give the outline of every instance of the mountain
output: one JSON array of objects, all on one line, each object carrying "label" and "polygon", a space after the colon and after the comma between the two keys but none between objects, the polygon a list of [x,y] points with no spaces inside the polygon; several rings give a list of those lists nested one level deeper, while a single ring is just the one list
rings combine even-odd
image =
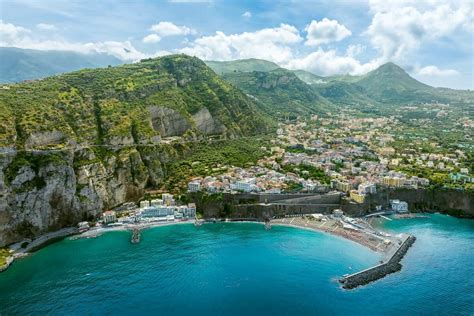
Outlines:
[{"label": "mountain", "polygon": [[[248,150],[257,150],[262,147],[256,139],[233,139],[242,136],[249,136],[269,131],[275,125],[252,99],[217,75],[199,59],[183,55],[173,55],[115,67],[82,70],[34,81],[0,86],[0,247],[61,228],[75,226],[80,221],[97,219],[103,211],[144,197],[146,188],[160,188],[171,175],[173,162],[186,171],[193,169],[208,174],[206,162],[215,166],[221,163],[222,155],[233,155],[234,161],[243,160]],[[181,172],[179,181],[186,184],[191,173]],[[192,154],[196,154],[190,163],[184,160]]]},{"label": "mountain", "polygon": [[281,68],[265,72],[258,71],[246,72],[231,72],[222,75],[224,79],[230,82],[258,101],[262,108],[269,114],[276,117],[284,116],[305,115],[312,113],[316,113],[323,114],[331,109],[331,103],[323,97],[310,86],[301,80],[291,71]]},{"label": "mountain", "polygon": [[246,59],[230,61],[205,61],[208,66],[213,69],[216,73],[220,75],[228,73],[237,72],[249,72],[256,71],[265,72],[274,70],[280,68],[277,64],[269,61],[259,59],[255,59]]},{"label": "mountain", "polygon": [[32,148],[75,143],[84,144],[124,144],[152,142],[160,137],[179,136],[184,135],[193,138],[203,135],[221,135],[228,137],[265,132],[271,123],[260,111],[254,101],[218,76],[199,59],[183,55],[173,55],[160,58],[144,60],[138,63],[99,69],[88,69],[56,76],[32,82],[9,85],[0,90],[0,130],[0,146]]},{"label": "mountain", "polygon": [[368,104],[372,105],[377,104],[381,105],[386,104],[395,105],[428,103],[432,102],[449,103],[473,103],[474,99],[474,93],[470,91],[457,90],[444,88],[435,88],[420,82],[413,78],[400,67],[393,63],[389,62],[366,74],[361,76],[353,76],[345,75],[326,77],[327,83],[318,85],[311,85],[315,90],[333,103],[342,104],[357,104],[361,105]]},{"label": "mountain", "polygon": [[87,68],[95,68],[118,65],[124,62],[108,54],[82,54],[74,52],[64,51],[45,51],[7,47],[0,47],[0,83],[17,82],[42,78],[53,75]]},{"label": "mountain", "polygon": [[321,76],[316,75],[310,72],[303,70],[295,70],[293,71],[298,78],[308,84],[319,84],[326,83],[327,81],[327,79]]}]

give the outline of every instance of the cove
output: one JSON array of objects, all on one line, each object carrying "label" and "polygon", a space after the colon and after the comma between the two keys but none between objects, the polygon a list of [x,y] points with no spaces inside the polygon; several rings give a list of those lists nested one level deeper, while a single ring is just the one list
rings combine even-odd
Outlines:
[{"label": "cove", "polygon": [[[474,274],[471,262],[473,252],[474,221],[454,219],[443,215],[433,215],[428,218],[379,223],[386,229],[396,232],[409,232],[417,235],[417,242],[403,261],[403,271],[353,291],[342,290],[336,280],[341,275],[371,266],[379,260],[379,255],[360,245],[331,235],[287,227],[274,227],[268,231],[258,224],[248,223],[227,223],[207,224],[197,227],[186,225],[159,227],[143,231],[141,244],[133,245],[129,241],[130,233],[121,231],[108,233],[98,238],[73,240],[67,239],[49,246],[15,263],[0,276],[0,310],[2,314],[46,313],[51,314],[131,314],[228,315],[363,314],[367,315],[426,314],[467,315],[473,312],[473,281],[465,276]],[[449,241],[451,247],[443,247]]]}]

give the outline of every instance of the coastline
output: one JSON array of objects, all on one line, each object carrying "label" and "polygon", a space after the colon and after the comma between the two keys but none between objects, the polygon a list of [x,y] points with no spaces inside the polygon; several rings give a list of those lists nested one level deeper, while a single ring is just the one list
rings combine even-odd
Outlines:
[{"label": "coastline", "polygon": [[[290,221],[284,221],[287,219],[272,220],[270,224],[281,226],[291,227],[325,233],[345,239],[354,242],[370,249],[375,252],[385,254],[392,248],[386,245],[383,241],[360,231],[350,231],[337,225],[335,221],[319,222],[311,221],[300,218],[286,218]],[[329,222],[329,225],[325,224]]]},{"label": "coastline", "polygon": [[[77,228],[71,227],[48,233],[42,235],[28,243],[27,247],[21,247],[23,241],[12,245],[8,248],[12,250],[11,256],[6,258],[6,264],[0,267],[0,273],[8,269],[16,259],[22,258],[50,244],[68,237],[73,239],[92,238],[98,237],[105,233],[116,231],[130,231],[134,229],[143,230],[151,228],[175,225],[191,225],[195,221],[174,221],[172,222],[152,222],[136,224],[131,224],[103,227],[94,227],[84,232],[78,232]],[[283,226],[330,234],[361,245],[368,248],[372,251],[386,255],[393,248],[384,243],[381,237],[375,237],[364,232],[360,231],[344,229],[335,220],[330,220],[323,222],[310,221],[301,217],[294,217],[292,218],[274,219],[270,221],[271,225],[279,226]],[[264,224],[263,222],[246,220],[242,221],[227,221],[223,220],[218,222],[229,223],[245,223]]]}]

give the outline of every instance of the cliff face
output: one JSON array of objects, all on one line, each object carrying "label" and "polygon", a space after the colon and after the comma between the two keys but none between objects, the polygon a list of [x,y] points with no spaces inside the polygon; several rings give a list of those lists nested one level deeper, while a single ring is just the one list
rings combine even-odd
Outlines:
[{"label": "cliff face", "polygon": [[0,91],[0,246],[96,217],[102,210],[142,198],[146,186],[156,187],[162,183],[164,177],[163,164],[183,156],[187,145],[168,145],[163,139],[172,136],[181,136],[184,141],[202,139],[209,135],[218,135],[221,139],[252,135],[268,131],[274,123],[264,115],[252,99],[219,77],[199,59],[183,55],[173,55],[118,67],[84,70],[27,83],[13,84]]},{"label": "cliff face", "polygon": [[43,152],[28,153],[15,152],[0,156],[0,246],[2,246],[70,225],[74,225],[79,221],[93,219],[105,209],[130,201],[135,201],[142,198],[146,184],[159,185],[163,179],[163,170],[162,165],[182,154],[171,147],[157,146],[155,147],[138,148],[133,147],[109,152],[100,159],[91,149],[81,149],[73,151]]}]

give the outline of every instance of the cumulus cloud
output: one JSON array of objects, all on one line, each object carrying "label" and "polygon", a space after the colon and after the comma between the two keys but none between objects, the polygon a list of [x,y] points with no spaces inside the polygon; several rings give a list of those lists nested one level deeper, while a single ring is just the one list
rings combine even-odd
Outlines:
[{"label": "cumulus cloud", "polygon": [[189,28],[185,26],[178,26],[171,22],[159,22],[159,23],[151,26],[150,31],[154,32],[156,34],[161,37],[174,36],[179,36],[196,34],[196,30]]},{"label": "cumulus cloud", "polygon": [[56,26],[52,24],[44,23],[40,23],[36,25],[37,28],[41,30],[46,30],[50,31],[57,30]]},{"label": "cumulus cloud", "polygon": [[243,13],[242,16],[242,17],[247,18],[251,18],[252,16],[251,12],[247,11]]},{"label": "cumulus cloud", "polygon": [[457,30],[461,28],[467,29],[472,28],[473,14],[471,5],[466,1],[441,1],[437,0],[425,1],[400,1],[370,0],[370,10],[374,14],[371,23],[366,33],[369,37],[374,48],[380,51],[382,60],[389,60],[402,61],[411,53],[417,50],[422,43],[450,35]]},{"label": "cumulus cloud", "polygon": [[32,32],[28,29],[20,26],[16,26],[12,24],[3,22],[3,20],[0,20],[0,45],[5,46],[7,46],[2,44],[4,43],[8,43],[8,42],[17,40],[19,37],[23,36],[27,33],[28,33]]},{"label": "cumulus cloud", "polygon": [[305,30],[307,33],[307,39],[305,44],[309,46],[314,46],[342,40],[352,34],[350,30],[336,20],[331,20],[324,18],[320,21],[313,20],[310,24],[306,26]]},{"label": "cumulus cloud", "polygon": [[16,47],[28,49],[47,50],[72,51],[83,53],[104,53],[109,54],[123,60],[129,61],[133,61],[148,57],[149,56],[137,50],[130,41],[107,41],[101,42],[79,43],[71,42],[60,40],[54,40],[44,39],[34,34],[28,29],[8,23],[6,23],[0,20],[0,46],[9,47]]},{"label": "cumulus cloud", "polygon": [[161,39],[161,37],[155,34],[151,34],[143,38],[143,42],[146,43],[156,43],[160,41]]},{"label": "cumulus cloud", "polygon": [[363,74],[374,69],[379,66],[378,61],[371,62],[363,64],[352,56],[347,53],[344,55],[339,55],[336,50],[325,50],[319,47],[318,50],[300,58],[295,58],[282,65],[290,69],[303,69],[318,74],[323,75],[346,74],[358,75]]},{"label": "cumulus cloud", "polygon": [[279,27],[262,29],[254,32],[246,32],[238,34],[227,35],[219,31],[214,35],[197,38],[190,46],[179,50],[180,52],[199,57],[206,60],[226,60],[248,58],[258,58],[265,59],[277,62],[285,62],[293,58],[292,45],[302,41],[299,31],[293,26],[286,24],[281,24]]},{"label": "cumulus cloud", "polygon": [[459,72],[453,69],[440,69],[436,66],[432,65],[421,68],[417,72],[417,74],[423,76],[432,76],[439,77],[454,76],[459,74]]}]

